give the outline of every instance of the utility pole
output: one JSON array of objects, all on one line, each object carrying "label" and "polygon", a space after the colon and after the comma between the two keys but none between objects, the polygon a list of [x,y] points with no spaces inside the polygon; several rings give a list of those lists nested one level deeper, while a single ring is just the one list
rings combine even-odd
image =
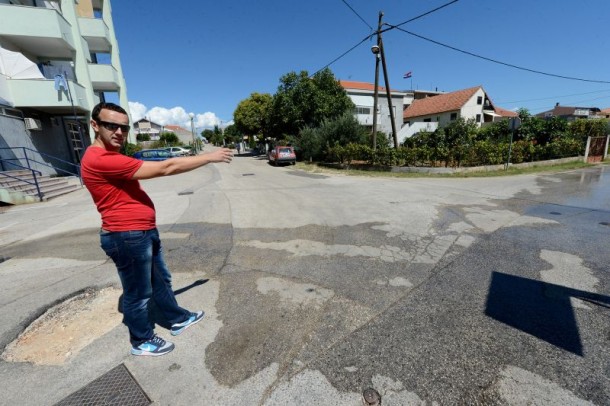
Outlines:
[{"label": "utility pole", "polygon": [[[396,128],[391,98],[391,93],[384,51],[383,42],[381,35],[381,30],[378,30],[377,34],[378,36],[378,42],[380,51],[385,83],[387,97],[390,117],[391,119],[392,133],[394,144],[395,149],[398,149],[398,144]],[[379,26],[381,26],[381,17],[384,13],[380,12],[380,19]]]},{"label": "utility pole", "polygon": [[383,12],[379,12],[378,28],[377,45],[373,46],[371,50],[375,56],[375,70],[374,93],[373,120],[373,131],[372,135],[373,139],[373,150],[376,150],[377,121],[378,97],[379,68],[380,57],[379,52],[380,52],[379,39],[379,33],[381,29]]}]

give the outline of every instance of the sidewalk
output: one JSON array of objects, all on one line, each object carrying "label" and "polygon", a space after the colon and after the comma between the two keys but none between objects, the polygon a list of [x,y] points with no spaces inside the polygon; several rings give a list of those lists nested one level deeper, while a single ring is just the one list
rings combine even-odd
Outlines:
[{"label": "sidewalk", "polygon": [[[59,313],[47,318],[47,322],[31,335],[28,342],[19,345],[23,353],[8,347],[0,364],[0,377],[3,382],[3,404],[38,405],[55,404],[123,363],[155,404],[192,404],[194,399],[208,398],[212,404],[249,403],[239,401],[239,391],[223,389],[214,379],[205,366],[204,350],[214,339],[220,327],[215,308],[219,285],[203,272],[174,272],[173,285],[181,305],[194,310],[205,309],[205,319],[175,338],[166,330],[157,326],[156,333],[177,344],[170,356],[156,357],[131,357],[127,331],[117,310],[120,286],[114,265],[108,261],[100,248],[97,233],[101,221],[86,188],[47,202],[13,207],[0,212],[0,276],[3,282],[0,291],[0,347],[6,347],[32,322],[50,308],[84,292],[92,292],[71,305],[64,304]],[[194,172],[177,177],[147,181],[146,188],[156,205],[162,240],[189,238],[182,234],[168,231],[172,224],[187,212],[188,199],[175,199],[176,192],[192,186],[202,174]],[[7,353],[23,357],[30,362],[6,362]],[[249,387],[243,395],[252,400],[254,388]],[[128,375],[122,374],[121,380],[128,384]],[[137,384],[131,384],[132,391],[137,389]]]}]

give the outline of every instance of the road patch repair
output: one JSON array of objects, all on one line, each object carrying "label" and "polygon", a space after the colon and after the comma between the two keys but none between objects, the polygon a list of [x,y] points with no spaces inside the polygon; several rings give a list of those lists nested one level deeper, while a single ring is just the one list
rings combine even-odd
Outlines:
[{"label": "road patch repair", "polygon": [[1,357],[4,361],[13,362],[28,362],[38,365],[60,365],[69,360],[89,344],[121,323],[122,315],[116,310],[121,292],[120,288],[108,287],[100,290],[89,289],[54,306],[33,322],[11,343],[7,346]]}]

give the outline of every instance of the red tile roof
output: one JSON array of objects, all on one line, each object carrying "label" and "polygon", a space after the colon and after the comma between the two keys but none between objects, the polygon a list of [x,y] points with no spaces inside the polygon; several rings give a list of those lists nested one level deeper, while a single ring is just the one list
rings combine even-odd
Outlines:
[{"label": "red tile roof", "polygon": [[610,114],[610,108],[605,108],[607,109],[602,109],[600,112],[603,114]]},{"label": "red tile roof", "polygon": [[453,92],[442,94],[413,101],[413,102],[408,108],[404,110],[403,118],[409,118],[429,115],[451,111],[458,110],[475,94],[475,92],[482,88],[481,86],[474,87]]},{"label": "red tile roof", "polygon": [[518,113],[510,110],[504,109],[499,107],[495,107],[495,113],[503,117],[518,117]]},{"label": "red tile roof", "polygon": [[[348,89],[365,90],[374,91],[374,84],[365,82],[350,81],[340,80],[340,84],[344,89]],[[378,86],[378,91],[381,92],[385,92],[387,88],[380,86]],[[395,91],[397,90],[392,90]]]},{"label": "red tile roof", "polygon": [[175,130],[190,131],[180,126],[176,125],[167,125],[166,124],[165,129],[174,130]]}]

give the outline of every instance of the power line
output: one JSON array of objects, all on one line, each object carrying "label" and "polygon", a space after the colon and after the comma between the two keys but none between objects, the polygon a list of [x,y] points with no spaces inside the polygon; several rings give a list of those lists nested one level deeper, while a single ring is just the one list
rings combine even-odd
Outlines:
[{"label": "power line", "polygon": [[372,26],[367,23],[350,5],[344,0],[341,1],[362,21],[372,30],[370,31],[374,30]]},{"label": "power line", "polygon": [[562,75],[555,74],[536,70],[500,61],[457,48],[431,39],[400,28],[397,26],[390,26],[408,34],[443,47],[481,59],[498,64],[529,72],[547,76],[570,80],[594,83],[599,83],[610,84],[610,81],[600,80],[594,80]]},{"label": "power line", "polygon": [[380,31],[380,33],[383,33],[392,29],[397,28],[408,23],[416,20],[430,14],[435,12],[450,5],[459,1],[460,0],[453,0],[449,2],[436,8],[424,13],[405,21],[397,25],[393,25],[387,24],[390,28],[385,29]]},{"label": "power line", "polygon": [[310,75],[310,77],[311,77],[328,67],[352,51],[363,43],[371,37],[367,36],[359,42],[346,51],[336,58],[315,72],[314,74]]},{"label": "power line", "polygon": [[[384,30],[379,30],[380,34],[386,31],[396,28],[400,29],[399,26],[418,19],[430,14],[450,5],[459,1],[460,0],[452,0],[452,1],[436,8],[405,21],[396,26],[392,26]],[[355,45],[327,64],[318,70],[313,74],[309,77],[313,76],[324,69],[328,67],[352,51],[364,42],[368,40],[378,33],[377,31],[368,35]],[[342,0],[369,28],[373,29],[361,16],[356,13],[350,5],[343,0]]]},{"label": "power line", "polygon": [[496,101],[496,102],[504,104],[513,104],[525,102],[535,101],[548,100],[567,97],[584,95],[597,93],[610,92],[610,88],[605,90],[600,90],[588,92],[581,93],[577,93],[565,95],[560,95],[542,98],[529,99],[513,101]]}]

